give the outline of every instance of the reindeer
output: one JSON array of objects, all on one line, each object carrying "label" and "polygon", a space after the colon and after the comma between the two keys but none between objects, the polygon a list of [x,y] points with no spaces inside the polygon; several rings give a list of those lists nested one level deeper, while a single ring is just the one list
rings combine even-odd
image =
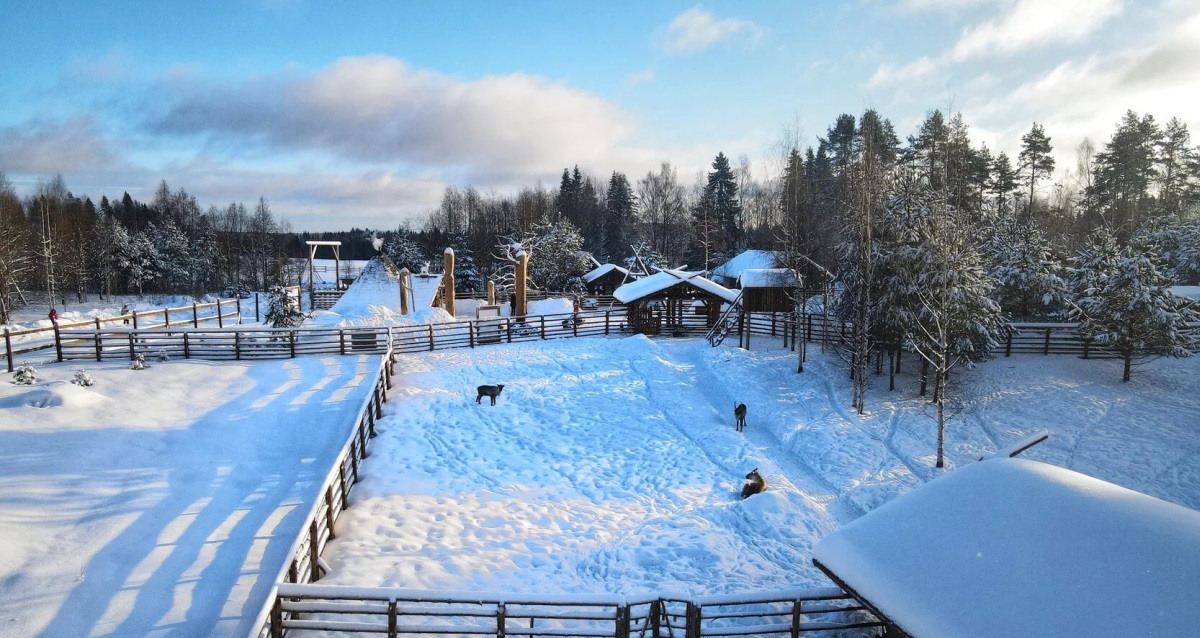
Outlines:
[{"label": "reindeer", "polygon": [[502,384],[498,385],[482,385],[477,387],[477,403],[480,403],[482,398],[486,396],[490,397],[492,406],[496,405],[496,400],[505,386]]},{"label": "reindeer", "polygon": [[758,468],[755,468],[745,476],[746,482],[743,486],[741,492],[741,497],[745,499],[753,495],[764,492],[767,488],[767,484],[765,480],[759,473]]},{"label": "reindeer", "polygon": [[734,412],[736,423],[736,431],[740,432],[744,431],[746,424],[746,418],[747,408],[744,403],[739,403],[734,407]]}]

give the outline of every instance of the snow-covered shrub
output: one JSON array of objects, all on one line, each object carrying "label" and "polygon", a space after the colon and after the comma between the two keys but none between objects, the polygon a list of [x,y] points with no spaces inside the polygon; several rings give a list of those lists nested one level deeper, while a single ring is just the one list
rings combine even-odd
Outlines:
[{"label": "snow-covered shrub", "polygon": [[156,357],[159,362],[167,362],[171,359],[165,350],[161,350],[157,353]]},{"label": "snow-covered shrub", "polygon": [[71,382],[82,387],[88,387],[94,385],[94,379],[85,371],[81,369],[76,371],[74,377]]},{"label": "snow-covered shrub", "polygon": [[143,370],[149,367],[146,363],[144,354],[140,353],[136,353],[131,367],[132,370]]},{"label": "snow-covered shrub", "polygon": [[36,381],[37,375],[37,370],[28,364],[19,365],[14,372],[14,383],[18,385],[31,385]]},{"label": "snow-covered shrub", "polygon": [[289,296],[284,288],[279,286],[273,286],[270,291],[269,306],[265,318],[267,323],[276,328],[299,326],[307,316],[298,308],[298,301]]}]

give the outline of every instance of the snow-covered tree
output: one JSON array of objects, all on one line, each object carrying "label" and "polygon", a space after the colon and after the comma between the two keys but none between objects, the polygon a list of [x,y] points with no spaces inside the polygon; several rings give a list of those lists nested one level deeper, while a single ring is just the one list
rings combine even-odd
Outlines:
[{"label": "snow-covered tree", "polygon": [[894,326],[903,332],[906,342],[928,365],[934,377],[934,402],[937,407],[937,467],[943,467],[946,382],[950,371],[961,363],[979,360],[986,356],[1005,327],[999,306],[988,297],[994,283],[984,271],[982,254],[973,226],[965,222],[963,214],[946,201],[944,189],[932,189],[925,177],[908,173],[892,180],[887,196],[888,202],[881,226],[884,241],[879,248],[878,272],[882,280],[879,296],[887,320],[878,323]]},{"label": "snow-covered tree", "polygon": [[1190,356],[1196,338],[1187,332],[1186,322],[1200,320],[1196,312],[1170,291],[1171,283],[1159,267],[1157,252],[1149,245],[1128,245],[1116,248],[1110,234],[1102,233],[1078,257],[1072,279],[1077,296],[1071,318],[1079,322],[1080,335],[1118,353],[1124,361],[1123,382],[1130,381],[1134,360],[1159,355],[1178,357]]},{"label": "snow-covered tree", "polygon": [[71,383],[83,387],[93,386],[95,382],[91,375],[84,370],[81,369],[76,371],[72,380]]},{"label": "snow-covered tree", "polygon": [[406,268],[411,272],[418,272],[421,266],[428,258],[424,256],[418,244],[406,230],[401,229],[384,242],[382,248],[383,254],[387,255],[398,268]]},{"label": "snow-covered tree", "polygon": [[157,275],[157,253],[154,245],[145,233],[138,233],[129,238],[129,242],[120,258],[120,264],[126,275],[128,285],[136,290],[139,297],[143,295],[145,285],[154,279]]},{"label": "snow-covered tree", "polygon": [[1014,215],[1004,214],[990,230],[984,247],[987,258],[988,275],[997,283],[992,296],[1009,317],[1022,320],[1050,319],[1061,313],[1067,292],[1066,280],[1059,274],[1059,267],[1051,252],[1050,243],[1039,229],[1030,224],[1021,222]]},{"label": "snow-covered tree", "polygon": [[23,364],[16,367],[14,373],[14,378],[13,383],[17,385],[31,385],[37,380],[37,370],[28,364]]},{"label": "snow-covered tree", "polygon": [[274,286],[270,288],[268,309],[265,318],[266,322],[275,328],[299,326],[307,316],[299,308],[295,299],[288,294],[286,289],[280,286]]},{"label": "snow-covered tree", "polygon": [[550,291],[581,292],[584,287],[580,277],[592,267],[583,249],[583,239],[573,224],[565,218],[554,224],[544,219],[527,234],[518,238],[510,236],[502,237],[495,258],[504,264],[499,277],[501,287],[511,290],[513,283],[513,267],[522,252],[528,257],[527,279],[531,287]]}]

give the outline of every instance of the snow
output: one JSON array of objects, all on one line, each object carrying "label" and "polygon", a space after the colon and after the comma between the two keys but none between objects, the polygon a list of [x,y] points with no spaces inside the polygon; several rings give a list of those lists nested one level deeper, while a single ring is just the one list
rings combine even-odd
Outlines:
[{"label": "snow", "polygon": [[1191,286],[1177,285],[1169,288],[1174,295],[1178,297],[1194,300],[1200,300],[1200,286]]},{"label": "snow", "polygon": [[779,268],[769,269],[747,269],[742,271],[740,277],[740,284],[742,289],[749,288],[793,287],[798,285],[795,275],[791,270]]},{"label": "snow", "polygon": [[[396,383],[403,407],[382,421],[366,477],[326,559],[334,569],[326,582],[337,585],[517,592],[648,594],[670,590],[705,596],[829,585],[812,561],[812,548],[833,530],[951,470],[933,468],[936,430],[925,400],[915,397],[917,378],[901,375],[895,394],[873,387],[866,416],[848,412],[850,393],[842,364],[813,345],[805,374],[795,374],[795,354],[773,347],[748,352],[692,340],[652,340],[639,336],[619,339],[582,339],[401,356]],[[1044,428],[1052,437],[1024,454],[1077,469],[1195,508],[1200,502],[1199,398],[1190,390],[1197,360],[1160,360],[1138,372],[1133,385],[1120,383],[1120,362],[1032,356],[990,361],[954,377],[962,402],[946,433],[949,468],[965,466]],[[744,502],[737,497],[744,473],[759,466],[770,488]],[[505,383],[496,407],[475,404],[475,385]],[[733,432],[732,406],[739,400],[750,406],[745,436]]]},{"label": "snow", "polygon": [[327,311],[313,312],[313,319],[308,325],[331,327],[346,327],[392,325],[409,325],[417,323],[444,323],[456,320],[443,309],[430,307],[442,280],[442,274],[430,276],[410,275],[412,294],[411,314],[407,316],[400,314],[400,286],[399,273],[391,271],[381,259],[372,259],[363,269],[360,275],[347,289],[335,305]]},{"label": "snow", "polygon": [[1180,636],[1192,634],[1200,619],[1200,513],[1053,465],[1021,459],[996,459],[965,466],[875,510],[819,542],[814,557],[909,634],[923,638],[1041,636]]},{"label": "snow", "polygon": [[614,291],[613,296],[622,303],[626,303],[658,293],[685,282],[731,303],[737,298],[738,293],[728,289],[705,278],[698,272],[689,272],[674,270],[663,270],[647,277],[624,284]]},{"label": "snow", "polygon": [[80,364],[38,363],[39,381],[30,387],[0,382],[0,611],[0,636],[89,636],[248,635],[253,620],[301,526],[303,517],[347,436],[380,362],[378,356],[348,357],[310,357],[258,363],[152,362],[146,371],[131,371],[127,362],[84,365],[95,384],[85,388],[70,382]]},{"label": "snow", "polygon": [[711,271],[714,279],[720,277],[736,281],[746,269],[774,269],[777,265],[778,254],[774,251],[752,250],[747,250]]}]

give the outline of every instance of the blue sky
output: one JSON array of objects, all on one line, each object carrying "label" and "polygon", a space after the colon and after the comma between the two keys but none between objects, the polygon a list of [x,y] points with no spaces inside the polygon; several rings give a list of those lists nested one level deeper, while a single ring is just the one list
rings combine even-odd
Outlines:
[{"label": "blue sky", "polygon": [[196,196],[203,206],[268,199],[274,211],[302,230],[394,226],[433,207],[448,184],[507,194],[537,181],[554,186],[563,167],[576,166],[601,179],[617,169],[635,180],[669,160],[689,183],[719,152],[748,157],[761,177],[776,169],[779,143],[790,130],[812,145],[839,113],[877,109],[908,136],[931,108],[962,112],[976,142],[1013,155],[1033,120],[1044,124],[1063,170],[1075,165],[1075,147],[1086,137],[1102,146],[1126,109],[1184,121],[1196,132],[1200,126],[1200,0],[902,0],[691,2],[320,2],[304,0],[248,0],[204,2],[12,2],[0,26],[0,168],[23,195],[58,172],[77,195],[149,198],[161,179]]}]

